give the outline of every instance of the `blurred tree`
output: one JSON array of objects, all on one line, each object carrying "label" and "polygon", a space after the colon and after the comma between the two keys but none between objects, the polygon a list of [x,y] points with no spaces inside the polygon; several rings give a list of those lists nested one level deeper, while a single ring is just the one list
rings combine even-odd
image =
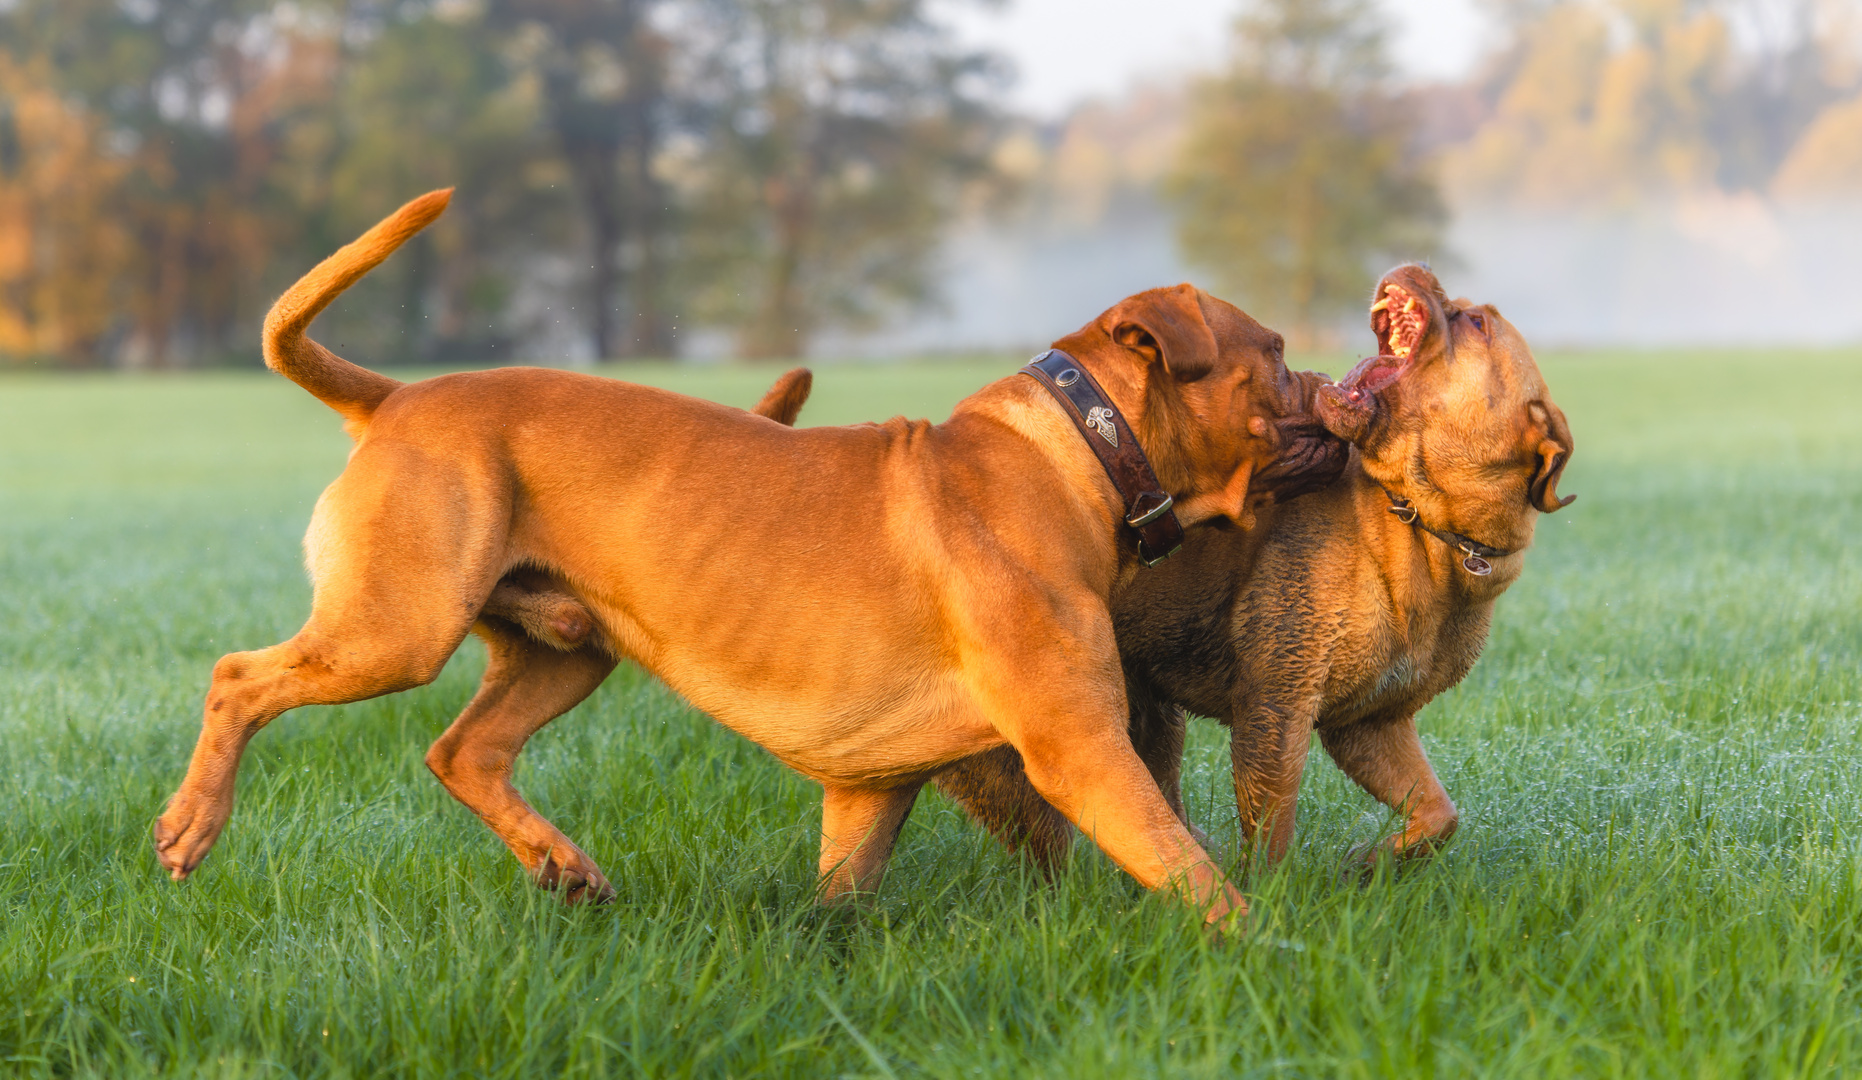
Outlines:
[{"label": "blurred tree", "polygon": [[1334,315],[1363,305],[1379,262],[1439,254],[1445,214],[1430,175],[1409,151],[1410,122],[1388,90],[1384,34],[1372,0],[1263,0],[1238,21],[1234,55],[1227,72],[1197,86],[1187,135],[1166,190],[1178,218],[1178,241],[1187,258],[1213,273],[1217,286],[1270,324],[1284,325],[1301,348],[1315,344]]},{"label": "blurred tree", "polygon": [[666,86],[667,40],[651,24],[654,11],[667,5],[657,0],[494,0],[491,10],[494,23],[520,34],[520,51],[540,82],[548,118],[581,205],[589,249],[588,333],[595,358],[673,355],[677,313],[668,307],[667,229],[670,222],[669,195],[654,169],[671,115]]},{"label": "blurred tree", "polygon": [[[91,162],[69,180],[94,201],[82,218],[66,212],[47,214],[33,224],[37,252],[115,251],[109,266],[94,266],[81,298],[66,295],[75,279],[61,272],[63,257],[27,260],[40,297],[40,315],[61,311],[70,326],[45,332],[76,359],[94,360],[108,354],[131,363],[164,364],[182,341],[198,352],[222,349],[266,245],[263,218],[254,210],[264,178],[264,114],[270,105],[269,85],[290,67],[276,57],[262,57],[251,33],[263,7],[254,0],[19,0],[0,12],[0,46],[8,55],[15,75],[60,98],[72,130],[41,146],[62,145],[63,160]],[[109,323],[96,327],[97,313],[77,315],[81,307],[101,308]],[[127,244],[104,239],[117,232],[128,234]],[[79,152],[72,139],[89,144]]]},{"label": "blurred tree", "polygon": [[[1494,113],[1470,141],[1447,156],[1445,173],[1451,187],[1463,198],[1549,206],[1612,206],[1714,189],[1763,189],[1812,120],[1855,85],[1829,61],[1831,38],[1815,0],[1616,0],[1610,3],[1541,3],[1519,0],[1506,8],[1514,39],[1487,77],[1495,88]],[[1734,48],[1733,19],[1748,27],[1746,49]]]},{"label": "blurred tree", "polygon": [[1773,192],[1783,199],[1813,201],[1855,200],[1862,195],[1862,97],[1830,106],[1810,125],[1777,172],[1773,184]]},{"label": "blurred tree", "polygon": [[1720,151],[1719,184],[1727,189],[1764,190],[1824,111],[1862,86],[1848,34],[1862,18],[1862,6],[1851,0],[1727,0],[1728,17],[1748,27],[1752,40],[1736,68],[1731,87],[1718,100],[1711,134]]},{"label": "blurred tree", "polygon": [[290,153],[281,181],[293,184],[293,202],[317,241],[292,272],[340,245],[415,193],[441,187],[457,188],[447,214],[378,273],[387,283],[346,296],[331,318],[332,331],[362,342],[375,359],[467,361],[510,359],[518,328],[507,321],[511,299],[536,252],[575,247],[568,177],[545,122],[544,96],[522,50],[482,11],[463,5],[442,5],[426,11],[410,11],[373,29],[345,60],[343,79],[328,107],[309,111],[290,127]]},{"label": "blurred tree", "polygon": [[986,177],[999,116],[985,96],[1001,81],[998,63],[988,54],[963,51],[931,17],[930,0],[707,0],[695,6],[683,73],[698,137],[673,166],[690,211],[682,248],[696,317],[736,329],[738,354],[749,357],[801,356],[821,329],[870,327],[888,310],[923,303],[931,296],[930,259],[963,185]]},{"label": "blurred tree", "polygon": [[0,354],[17,360],[60,356],[76,362],[95,362],[124,297],[121,269],[133,244],[131,234],[111,217],[127,166],[122,159],[102,154],[98,117],[64,99],[46,70],[49,60],[38,56],[23,67],[10,57],[0,57]]},{"label": "blurred tree", "polygon": [[995,116],[983,101],[993,69],[988,59],[958,50],[926,13],[932,0],[0,0],[0,355],[153,365],[235,356],[256,361],[254,329],[276,288],[412,192],[457,184],[452,212],[382,273],[390,287],[354,293],[331,310],[325,330],[383,361],[498,357],[564,319],[582,320],[595,357],[671,353],[681,308],[675,284],[690,281],[712,323],[738,328],[746,353],[797,352],[818,327],[867,325],[890,307],[925,298],[928,256],[964,179],[986,173]]}]

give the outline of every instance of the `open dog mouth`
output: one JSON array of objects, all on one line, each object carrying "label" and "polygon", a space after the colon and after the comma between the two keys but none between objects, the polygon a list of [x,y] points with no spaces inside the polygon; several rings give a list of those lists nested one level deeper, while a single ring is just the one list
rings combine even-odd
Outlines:
[{"label": "open dog mouth", "polygon": [[1365,403],[1370,396],[1396,382],[1409,370],[1430,319],[1430,310],[1422,300],[1395,283],[1386,283],[1383,294],[1371,307],[1372,325],[1379,344],[1379,355],[1364,360],[1337,384],[1346,402],[1355,405]]},{"label": "open dog mouth", "polygon": [[1430,310],[1422,300],[1395,283],[1386,283],[1383,295],[1371,307],[1373,329],[1377,335],[1382,353],[1403,360],[1411,358],[1425,331],[1430,319]]},{"label": "open dog mouth", "polygon": [[1387,281],[1370,309],[1372,328],[1378,340],[1379,354],[1363,360],[1342,379],[1324,389],[1319,398],[1319,416],[1334,433],[1349,440],[1366,434],[1377,405],[1377,394],[1399,381],[1412,367],[1433,315],[1426,299],[1397,283]]}]

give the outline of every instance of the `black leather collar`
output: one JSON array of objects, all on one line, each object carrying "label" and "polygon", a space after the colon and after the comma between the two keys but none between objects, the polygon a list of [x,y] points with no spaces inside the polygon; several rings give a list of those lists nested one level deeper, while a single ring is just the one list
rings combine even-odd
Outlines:
[{"label": "black leather collar", "polygon": [[1390,512],[1405,523],[1413,525],[1463,554],[1461,565],[1467,572],[1483,578],[1493,572],[1490,560],[1508,556],[1517,552],[1497,548],[1480,543],[1464,535],[1434,528],[1420,521],[1419,512],[1408,500],[1400,498],[1386,489],[1382,489],[1391,502]]},{"label": "black leather collar", "polygon": [[1028,363],[1021,371],[1046,388],[1059,401],[1097,457],[1123,498],[1126,512],[1125,523],[1139,534],[1138,555],[1145,566],[1154,566],[1181,549],[1184,531],[1173,510],[1173,497],[1163,491],[1129,424],[1082,364],[1061,350],[1051,349]]}]

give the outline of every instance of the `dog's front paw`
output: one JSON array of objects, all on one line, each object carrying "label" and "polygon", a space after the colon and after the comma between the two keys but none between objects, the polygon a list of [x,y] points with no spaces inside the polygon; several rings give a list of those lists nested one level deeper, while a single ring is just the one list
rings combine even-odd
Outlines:
[{"label": "dog's front paw", "polygon": [[1236,893],[1231,904],[1221,903],[1205,912],[1204,929],[1216,943],[1248,940],[1252,920],[1249,905]]},{"label": "dog's front paw", "polygon": [[1428,862],[1446,842],[1446,838],[1424,837],[1398,848],[1401,837],[1390,837],[1381,840],[1359,843],[1349,850],[1339,876],[1342,884],[1369,884],[1380,866],[1388,866],[1393,873],[1400,873],[1408,869]]},{"label": "dog's front paw", "polygon": [[535,875],[537,886],[556,893],[567,904],[606,903],[615,899],[617,892],[592,859],[578,849],[571,846],[566,848],[552,848],[545,856]]}]

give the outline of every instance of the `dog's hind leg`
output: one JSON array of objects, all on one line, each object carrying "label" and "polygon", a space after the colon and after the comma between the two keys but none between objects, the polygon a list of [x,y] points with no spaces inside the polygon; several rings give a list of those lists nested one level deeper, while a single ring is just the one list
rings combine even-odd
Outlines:
[{"label": "dog's hind leg", "polygon": [[425,761],[453,796],[480,817],[509,847],[540,887],[557,891],[569,903],[611,900],[615,892],[594,861],[527,803],[510,782],[514,759],[536,731],[585,699],[611,673],[616,661],[590,647],[566,653],[529,638],[517,629],[486,620],[473,629],[487,644],[488,664],[478,692],[468,706],[431,747]]},{"label": "dog's hind leg", "polygon": [[824,786],[822,833],[820,903],[842,902],[856,894],[877,892],[890,853],[922,785],[915,783],[897,788],[877,790]]},{"label": "dog's hind leg", "polygon": [[176,881],[186,878],[207,855],[231,814],[235,778],[244,749],[255,734],[284,712],[305,705],[349,703],[420,686],[435,679],[465,633],[469,617],[458,615],[456,632],[442,622],[429,622],[430,634],[398,640],[403,621],[419,624],[427,614],[443,619],[443,614],[382,606],[397,616],[391,628],[378,625],[367,609],[332,612],[319,607],[296,637],[267,649],[226,655],[216,663],[204,708],[202,728],[185,778],[152,829],[158,858]]},{"label": "dog's hind leg", "polygon": [[206,857],[232,812],[235,778],[244,749],[254,735],[282,713],[300,706],[350,703],[423,685],[436,678],[463,638],[499,574],[508,504],[492,479],[436,468],[431,458],[400,445],[362,443],[347,469],[320,498],[305,545],[316,581],[311,617],[292,639],[270,648],[226,655],[216,663],[204,706],[202,728],[185,778],[152,829],[158,858],[176,881],[185,878]]}]

